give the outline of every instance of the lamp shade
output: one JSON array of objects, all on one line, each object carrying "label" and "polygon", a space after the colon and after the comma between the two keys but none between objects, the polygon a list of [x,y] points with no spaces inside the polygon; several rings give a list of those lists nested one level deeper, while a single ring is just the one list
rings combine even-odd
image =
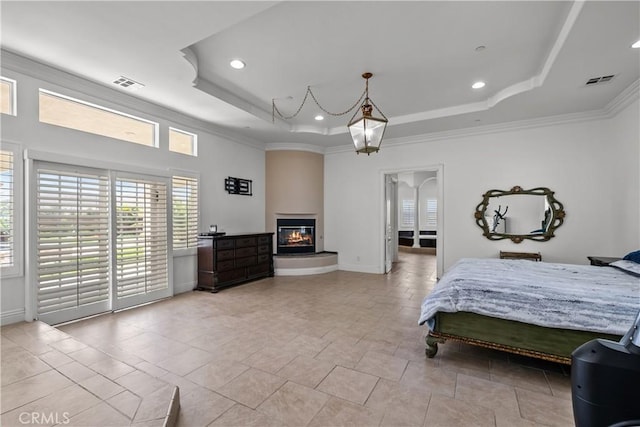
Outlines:
[{"label": "lamp shade", "polygon": [[[370,111],[370,106],[366,105],[362,107],[363,111],[362,117],[352,120],[348,125],[349,130],[357,153],[364,153],[369,154],[379,151],[382,140],[387,124],[387,120],[379,118],[372,117]],[[369,107],[368,111],[365,107]]]}]

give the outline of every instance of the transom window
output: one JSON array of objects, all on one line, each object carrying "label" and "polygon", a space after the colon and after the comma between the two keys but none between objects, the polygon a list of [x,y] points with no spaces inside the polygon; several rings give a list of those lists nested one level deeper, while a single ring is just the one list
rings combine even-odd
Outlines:
[{"label": "transom window", "polygon": [[158,124],[154,122],[69,97],[40,89],[39,94],[39,118],[41,122],[117,139],[143,145],[154,147],[158,146],[157,136],[158,132]]},{"label": "transom window", "polygon": [[197,156],[197,136],[198,135],[171,127],[169,129],[169,150],[171,151],[188,155]]},{"label": "transom window", "polygon": [[10,115],[16,115],[16,86],[17,84],[15,80],[10,79],[0,76],[0,113]]}]

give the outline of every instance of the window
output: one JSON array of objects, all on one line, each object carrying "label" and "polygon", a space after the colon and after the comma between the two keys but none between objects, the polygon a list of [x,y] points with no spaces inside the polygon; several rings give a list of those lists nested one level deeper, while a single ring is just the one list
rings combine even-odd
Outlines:
[{"label": "window", "polygon": [[14,80],[3,77],[0,77],[0,113],[15,116],[16,114],[16,81]]},{"label": "window", "polygon": [[169,150],[171,151],[188,155],[197,156],[197,135],[195,134],[184,131],[175,128],[169,127]]},{"label": "window", "polygon": [[108,176],[99,174],[75,171],[39,168],[37,172],[37,200],[36,204],[37,218],[37,279],[38,283],[37,296],[38,303],[37,310],[39,318],[54,316],[61,311],[76,310],[90,310],[91,306],[102,305],[97,311],[84,312],[90,314],[106,310],[109,302],[109,185]]},{"label": "window", "polygon": [[415,221],[415,204],[414,200],[402,200],[402,210],[401,217],[402,225],[407,226],[413,226]]},{"label": "window", "polygon": [[425,225],[428,227],[437,227],[437,199],[427,199],[425,204],[426,218]]},{"label": "window", "polygon": [[158,147],[157,138],[158,124],[153,122],[58,94],[40,89],[39,96],[39,118],[41,122],[86,132],[143,145],[154,147]]},{"label": "window", "polygon": [[184,249],[193,247],[197,247],[198,223],[198,180],[194,178],[175,176],[172,179],[172,199],[173,221],[173,249]]},{"label": "window", "polygon": [[167,207],[167,187],[164,183],[140,179],[117,178],[115,185],[116,223],[116,298],[122,298],[146,294],[168,288],[168,246]]}]

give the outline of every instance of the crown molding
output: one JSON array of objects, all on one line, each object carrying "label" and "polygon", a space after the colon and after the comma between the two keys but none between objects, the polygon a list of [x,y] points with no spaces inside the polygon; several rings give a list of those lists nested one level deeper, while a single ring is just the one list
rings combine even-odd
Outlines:
[{"label": "crown molding", "polygon": [[608,118],[614,117],[615,116],[627,107],[633,102],[640,98],[640,78],[631,84],[605,106],[603,110],[605,111]]},{"label": "crown molding", "polygon": [[[626,88],[605,106],[601,109],[584,112],[543,117],[539,118],[515,121],[499,124],[452,130],[384,140],[381,150],[386,146],[397,146],[417,144],[440,140],[473,136],[543,127],[588,121],[609,119],[617,115],[632,103],[640,98],[640,78]],[[329,147],[325,150],[326,154],[342,153],[352,151],[351,145],[343,145],[345,146]]]},{"label": "crown molding", "polygon": [[127,94],[98,82],[92,81],[49,65],[4,49],[0,49],[2,69],[6,69],[76,92],[121,108],[126,112],[132,112],[138,115],[147,116],[151,115],[170,122],[219,137],[260,150],[264,150],[264,143],[250,138],[231,133],[216,125],[176,111],[166,107]]}]

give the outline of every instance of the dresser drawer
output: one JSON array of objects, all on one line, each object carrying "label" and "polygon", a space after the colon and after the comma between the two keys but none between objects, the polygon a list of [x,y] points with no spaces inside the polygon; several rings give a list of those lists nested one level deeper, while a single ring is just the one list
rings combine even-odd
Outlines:
[{"label": "dresser drawer", "polygon": [[270,258],[269,254],[260,254],[262,255],[258,255],[257,260],[258,263],[266,263],[268,262]]},{"label": "dresser drawer", "polygon": [[235,242],[236,248],[254,246],[256,246],[256,238],[254,237],[248,237],[246,238],[239,238],[235,240]]},{"label": "dresser drawer", "polygon": [[256,255],[256,247],[255,246],[251,247],[237,248],[235,252],[236,257],[240,258],[241,257]]},{"label": "dresser drawer", "polygon": [[235,281],[236,280],[243,279],[246,277],[244,269],[235,269],[217,273],[218,283],[216,284],[224,285],[225,282]]},{"label": "dresser drawer", "polygon": [[257,240],[259,245],[267,244],[272,241],[272,238],[269,236],[258,236]]},{"label": "dresser drawer", "polygon": [[258,254],[268,254],[270,251],[270,245],[260,245],[262,246],[258,246],[257,251]]},{"label": "dresser drawer", "polygon": [[217,248],[220,249],[229,249],[234,247],[234,240],[230,239],[226,240],[221,240],[217,241]]},{"label": "dresser drawer", "polygon": [[235,257],[235,253],[233,249],[228,249],[230,250],[220,250],[216,251],[216,257],[218,261],[228,260],[231,259],[231,260]]},{"label": "dresser drawer", "polygon": [[250,257],[241,258],[237,258],[235,263],[236,267],[244,267],[251,266],[256,264],[256,259],[255,255]]},{"label": "dresser drawer", "polygon": [[235,261],[231,259],[232,260],[219,261],[217,264],[217,271],[223,271],[233,269],[235,266]]}]

